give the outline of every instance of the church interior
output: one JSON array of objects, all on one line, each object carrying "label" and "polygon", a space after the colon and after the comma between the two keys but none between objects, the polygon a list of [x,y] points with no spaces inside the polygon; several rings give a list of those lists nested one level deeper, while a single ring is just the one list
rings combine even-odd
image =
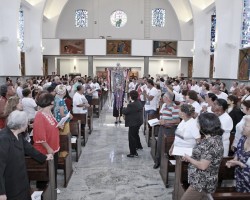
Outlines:
[{"label": "church interior", "polygon": [[[50,159],[41,165],[29,157],[25,157],[26,167],[32,200],[140,200],[237,199],[250,199],[250,130],[247,125],[250,109],[250,0],[91,0],[0,0],[0,84],[7,87],[5,95],[0,94],[0,135],[5,126],[1,127],[1,118],[7,127],[12,114],[5,115],[5,104],[14,96],[19,96],[19,101],[23,102],[25,87],[29,88],[37,105],[35,107],[37,114],[45,109],[38,104],[39,91],[45,90],[56,97],[61,97],[59,85],[64,85],[71,100],[68,110],[72,115],[60,130],[60,149],[58,153],[58,167]],[[202,131],[202,121],[210,113],[221,122],[222,138],[224,152],[217,167],[210,166],[215,163],[211,157],[205,170],[202,167],[208,157],[200,156],[196,163],[194,153],[203,140],[211,140]],[[211,168],[216,171],[214,186],[207,186],[191,194],[197,185],[193,185],[191,172],[196,169],[198,174]],[[137,141],[132,135],[138,125],[128,126],[128,115],[124,114],[132,103],[141,101],[142,110],[138,109],[135,115],[140,112],[143,122],[138,126],[137,137],[140,145],[136,147],[136,152],[131,150]],[[191,149],[189,145],[175,154],[171,152],[180,139],[185,140],[185,131],[188,127],[193,142],[190,155],[186,156],[186,152]],[[1,181],[6,179],[0,163],[0,200],[13,199],[6,192]],[[74,105],[76,92],[84,96],[87,101],[86,112],[74,112],[81,107],[86,108],[80,104]],[[35,126],[29,124],[37,117],[30,118],[27,131],[35,142]],[[36,184],[40,181],[47,181],[45,189],[39,190]],[[16,95],[8,95],[9,86],[14,88]],[[83,95],[79,86],[83,86]],[[197,128],[198,137],[194,136]],[[183,131],[179,137],[179,130]],[[237,180],[243,177],[244,181]],[[52,115],[56,110],[54,106]]]}]

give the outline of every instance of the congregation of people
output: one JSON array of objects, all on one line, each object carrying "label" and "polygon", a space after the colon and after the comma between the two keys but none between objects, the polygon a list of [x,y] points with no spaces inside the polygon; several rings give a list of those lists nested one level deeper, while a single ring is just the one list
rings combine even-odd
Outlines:
[{"label": "congregation of people", "polygon": [[[193,80],[186,80],[183,78],[168,78],[158,77],[155,81],[151,76],[147,77],[131,80],[129,84],[129,91],[135,90],[138,94],[138,99],[144,107],[144,120],[159,113],[159,129],[157,137],[157,148],[155,156],[153,169],[157,169],[161,166],[163,136],[171,127],[175,127],[175,139],[168,153],[172,157],[174,147],[187,147],[192,148],[192,156],[184,154],[182,160],[189,163],[188,174],[189,186],[181,200],[194,199],[207,199],[211,198],[211,193],[215,193],[218,182],[219,168],[223,158],[234,156],[226,164],[227,168],[235,167],[236,187],[236,191],[246,193],[250,192],[249,182],[250,180],[250,154],[249,131],[250,87],[234,81],[229,89],[226,88],[226,84],[217,79],[211,82],[204,80],[197,81]],[[133,149],[127,157],[137,157],[138,153]],[[137,139],[138,132],[133,136]],[[131,131],[129,131],[129,139],[131,136]],[[137,142],[135,138],[135,142],[128,142],[136,144]]]},{"label": "congregation of people", "polygon": [[[196,199],[208,199],[210,194],[215,192],[218,179],[219,167],[223,157],[234,156],[232,160],[227,161],[227,168],[235,167],[236,187],[236,192],[250,192],[250,99],[250,87],[234,81],[231,87],[227,90],[226,84],[218,80],[210,82],[206,80],[189,80],[182,78],[167,78],[159,77],[155,79],[149,75],[147,77],[131,79],[127,84],[126,91],[129,95],[125,100],[128,104],[124,103],[123,107],[119,115],[114,115],[116,124],[123,122],[120,117],[124,114],[125,120],[125,126],[129,127],[128,135],[130,152],[127,157],[134,158],[139,156],[137,151],[143,150],[139,136],[140,128],[149,115],[160,114],[159,121],[160,126],[157,139],[157,149],[153,169],[160,168],[164,129],[174,127],[176,128],[174,141],[168,153],[173,156],[174,146],[193,148],[192,155],[183,155],[182,160],[189,163],[188,173],[189,187],[183,196],[181,200]],[[7,199],[28,199],[29,187],[25,164],[25,154],[30,156],[41,162],[54,159],[55,175],[57,170],[58,154],[60,147],[59,135],[63,132],[69,131],[69,121],[73,118],[72,114],[78,114],[86,113],[91,104],[92,100],[98,98],[102,92],[108,90],[108,84],[106,78],[77,77],[71,78],[66,75],[61,77],[33,78],[26,80],[17,80],[15,84],[10,78],[6,78],[6,83],[0,86],[0,186],[0,200]],[[59,127],[57,123],[70,112],[69,117],[63,125]],[[36,185],[41,189],[46,183],[39,181]],[[58,194],[61,191],[56,186]],[[32,135],[28,130],[32,128]],[[19,170],[23,171],[17,174]],[[55,181],[57,186],[57,177]]]}]

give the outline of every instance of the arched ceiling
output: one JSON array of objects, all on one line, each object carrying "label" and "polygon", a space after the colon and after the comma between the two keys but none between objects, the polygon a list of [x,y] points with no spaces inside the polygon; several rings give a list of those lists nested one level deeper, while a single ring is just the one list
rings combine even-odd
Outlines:
[{"label": "arched ceiling", "polygon": [[44,11],[44,16],[48,18],[49,19],[51,19],[55,17],[60,15],[64,7],[67,3],[70,0],[47,0],[46,3],[46,5]]},{"label": "arched ceiling", "polygon": [[175,11],[176,14],[179,20],[179,21],[188,22],[192,17],[192,12],[190,4],[191,3],[187,0],[169,0],[170,3]]}]

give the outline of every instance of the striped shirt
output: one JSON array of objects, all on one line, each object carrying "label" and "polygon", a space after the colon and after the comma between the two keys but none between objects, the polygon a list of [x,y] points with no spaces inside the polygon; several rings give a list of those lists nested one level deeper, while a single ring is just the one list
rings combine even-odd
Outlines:
[{"label": "striped shirt", "polygon": [[174,104],[169,105],[163,104],[165,105],[162,109],[161,111],[162,115],[161,114],[161,119],[166,120],[172,120],[179,119],[179,110],[178,106],[177,106]]}]

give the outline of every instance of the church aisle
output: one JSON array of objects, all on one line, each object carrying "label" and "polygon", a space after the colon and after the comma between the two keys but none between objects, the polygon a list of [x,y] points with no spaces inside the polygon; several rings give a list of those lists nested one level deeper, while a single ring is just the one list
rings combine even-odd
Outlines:
[{"label": "church aisle", "polygon": [[137,158],[127,158],[127,154],[129,153],[128,142],[128,128],[124,128],[124,119],[122,124],[115,126],[114,122],[115,118],[112,117],[112,109],[104,108],[99,119],[94,118],[94,130],[90,136],[86,146],[83,150],[81,157],[78,163],[74,163],[74,172],[67,188],[60,187],[62,193],[58,195],[58,200],[134,200],[168,200],[172,199],[172,193],[173,188],[166,189],[162,181],[158,170],[153,170],[153,161],[150,154],[150,148],[146,147],[145,138],[142,132],[140,134],[142,144],[144,149],[142,151],[138,151],[139,157]]}]

